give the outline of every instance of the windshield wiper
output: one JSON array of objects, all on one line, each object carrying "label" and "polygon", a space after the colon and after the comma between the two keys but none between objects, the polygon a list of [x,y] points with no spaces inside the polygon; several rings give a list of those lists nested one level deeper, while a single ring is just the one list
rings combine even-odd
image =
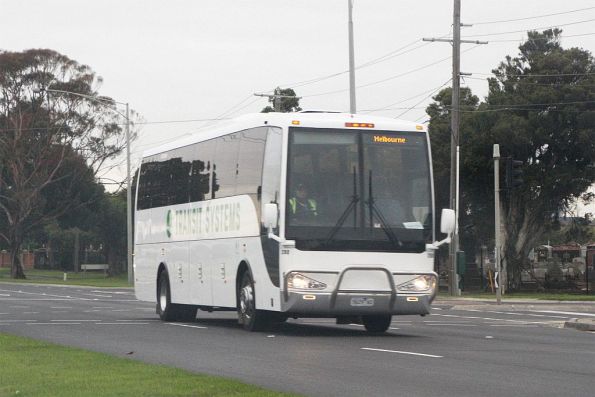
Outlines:
[{"label": "windshield wiper", "polygon": [[354,210],[354,227],[356,227],[357,211],[357,203],[361,200],[357,194],[356,179],[356,171],[354,166],[353,168],[353,194],[351,200],[346,209],[345,209],[335,225],[331,230],[326,238],[325,245],[327,245],[332,242],[337,233],[341,228],[345,222],[350,213]]},{"label": "windshield wiper", "polygon": [[373,219],[374,221],[374,213],[376,216],[380,222],[381,227],[385,233],[392,244],[401,247],[403,244],[396,235],[375,203],[373,196],[372,179],[372,169],[369,172],[369,198],[367,202],[369,207],[370,217],[370,229],[372,230],[374,226]]}]

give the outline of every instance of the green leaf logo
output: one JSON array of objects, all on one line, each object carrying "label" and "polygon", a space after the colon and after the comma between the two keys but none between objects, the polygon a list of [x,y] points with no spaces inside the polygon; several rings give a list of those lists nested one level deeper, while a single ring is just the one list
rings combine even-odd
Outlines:
[{"label": "green leaf logo", "polygon": [[166,220],[166,233],[168,238],[171,238],[171,231],[172,215],[172,211],[170,210],[167,211]]}]

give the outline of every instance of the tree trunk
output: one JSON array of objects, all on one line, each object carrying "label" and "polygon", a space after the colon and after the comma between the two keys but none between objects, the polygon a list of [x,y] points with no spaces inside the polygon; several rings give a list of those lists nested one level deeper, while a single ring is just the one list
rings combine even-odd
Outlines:
[{"label": "tree trunk", "polygon": [[20,254],[21,243],[19,240],[18,242],[14,241],[10,248],[11,274],[11,278],[16,279],[26,279],[21,261],[19,256]]}]

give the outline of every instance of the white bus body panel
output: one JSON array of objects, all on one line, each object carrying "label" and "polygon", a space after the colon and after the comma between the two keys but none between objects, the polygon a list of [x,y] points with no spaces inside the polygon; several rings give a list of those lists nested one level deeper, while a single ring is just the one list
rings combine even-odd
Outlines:
[{"label": "white bus body panel", "polygon": [[[420,274],[433,274],[434,252],[408,253],[299,251],[291,243],[279,245],[279,286],[274,285],[268,273],[261,242],[261,223],[250,196],[234,196],[193,203],[135,211],[135,251],[134,255],[135,293],[139,300],[155,302],[157,274],[160,265],[164,264],[170,277],[172,302],[204,306],[236,308],[236,279],[239,266],[243,261],[250,267],[255,284],[256,309],[329,316],[344,314],[340,312],[309,310],[302,299],[304,292],[290,298],[284,283],[286,275],[291,272],[312,273],[327,285],[326,290],[315,293],[320,297],[331,296],[334,289],[345,289],[388,293],[392,287],[385,273],[393,276],[393,286],[403,283]],[[301,127],[326,128],[345,128],[345,122],[375,123],[375,130],[402,131],[416,131],[427,136],[425,127],[406,121],[363,115],[333,114],[281,114],[270,113],[244,116],[216,129],[148,150],[142,155],[145,157],[249,128],[266,126],[282,128],[283,134],[281,181],[279,203],[281,239],[283,238],[286,193],[288,129],[298,119]],[[403,309],[395,314],[426,314],[433,296],[418,294],[422,302],[411,305],[411,309]],[[413,294],[402,294],[397,303],[405,308]],[[371,267],[370,271],[362,271],[357,267]],[[299,300],[299,306],[291,305]],[[337,285],[341,275],[341,286]],[[433,182],[431,186],[433,199]]]}]

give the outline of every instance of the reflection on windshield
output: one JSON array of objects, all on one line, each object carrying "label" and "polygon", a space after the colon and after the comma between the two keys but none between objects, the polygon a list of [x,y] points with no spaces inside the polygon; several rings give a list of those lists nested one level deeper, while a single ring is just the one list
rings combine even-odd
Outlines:
[{"label": "reflection on windshield", "polygon": [[315,249],[339,249],[350,248],[365,249],[367,241],[370,250],[416,250],[431,238],[431,202],[429,166],[426,139],[424,133],[408,132],[401,133],[322,129],[291,128],[290,141],[287,190],[286,235],[304,248]]}]

